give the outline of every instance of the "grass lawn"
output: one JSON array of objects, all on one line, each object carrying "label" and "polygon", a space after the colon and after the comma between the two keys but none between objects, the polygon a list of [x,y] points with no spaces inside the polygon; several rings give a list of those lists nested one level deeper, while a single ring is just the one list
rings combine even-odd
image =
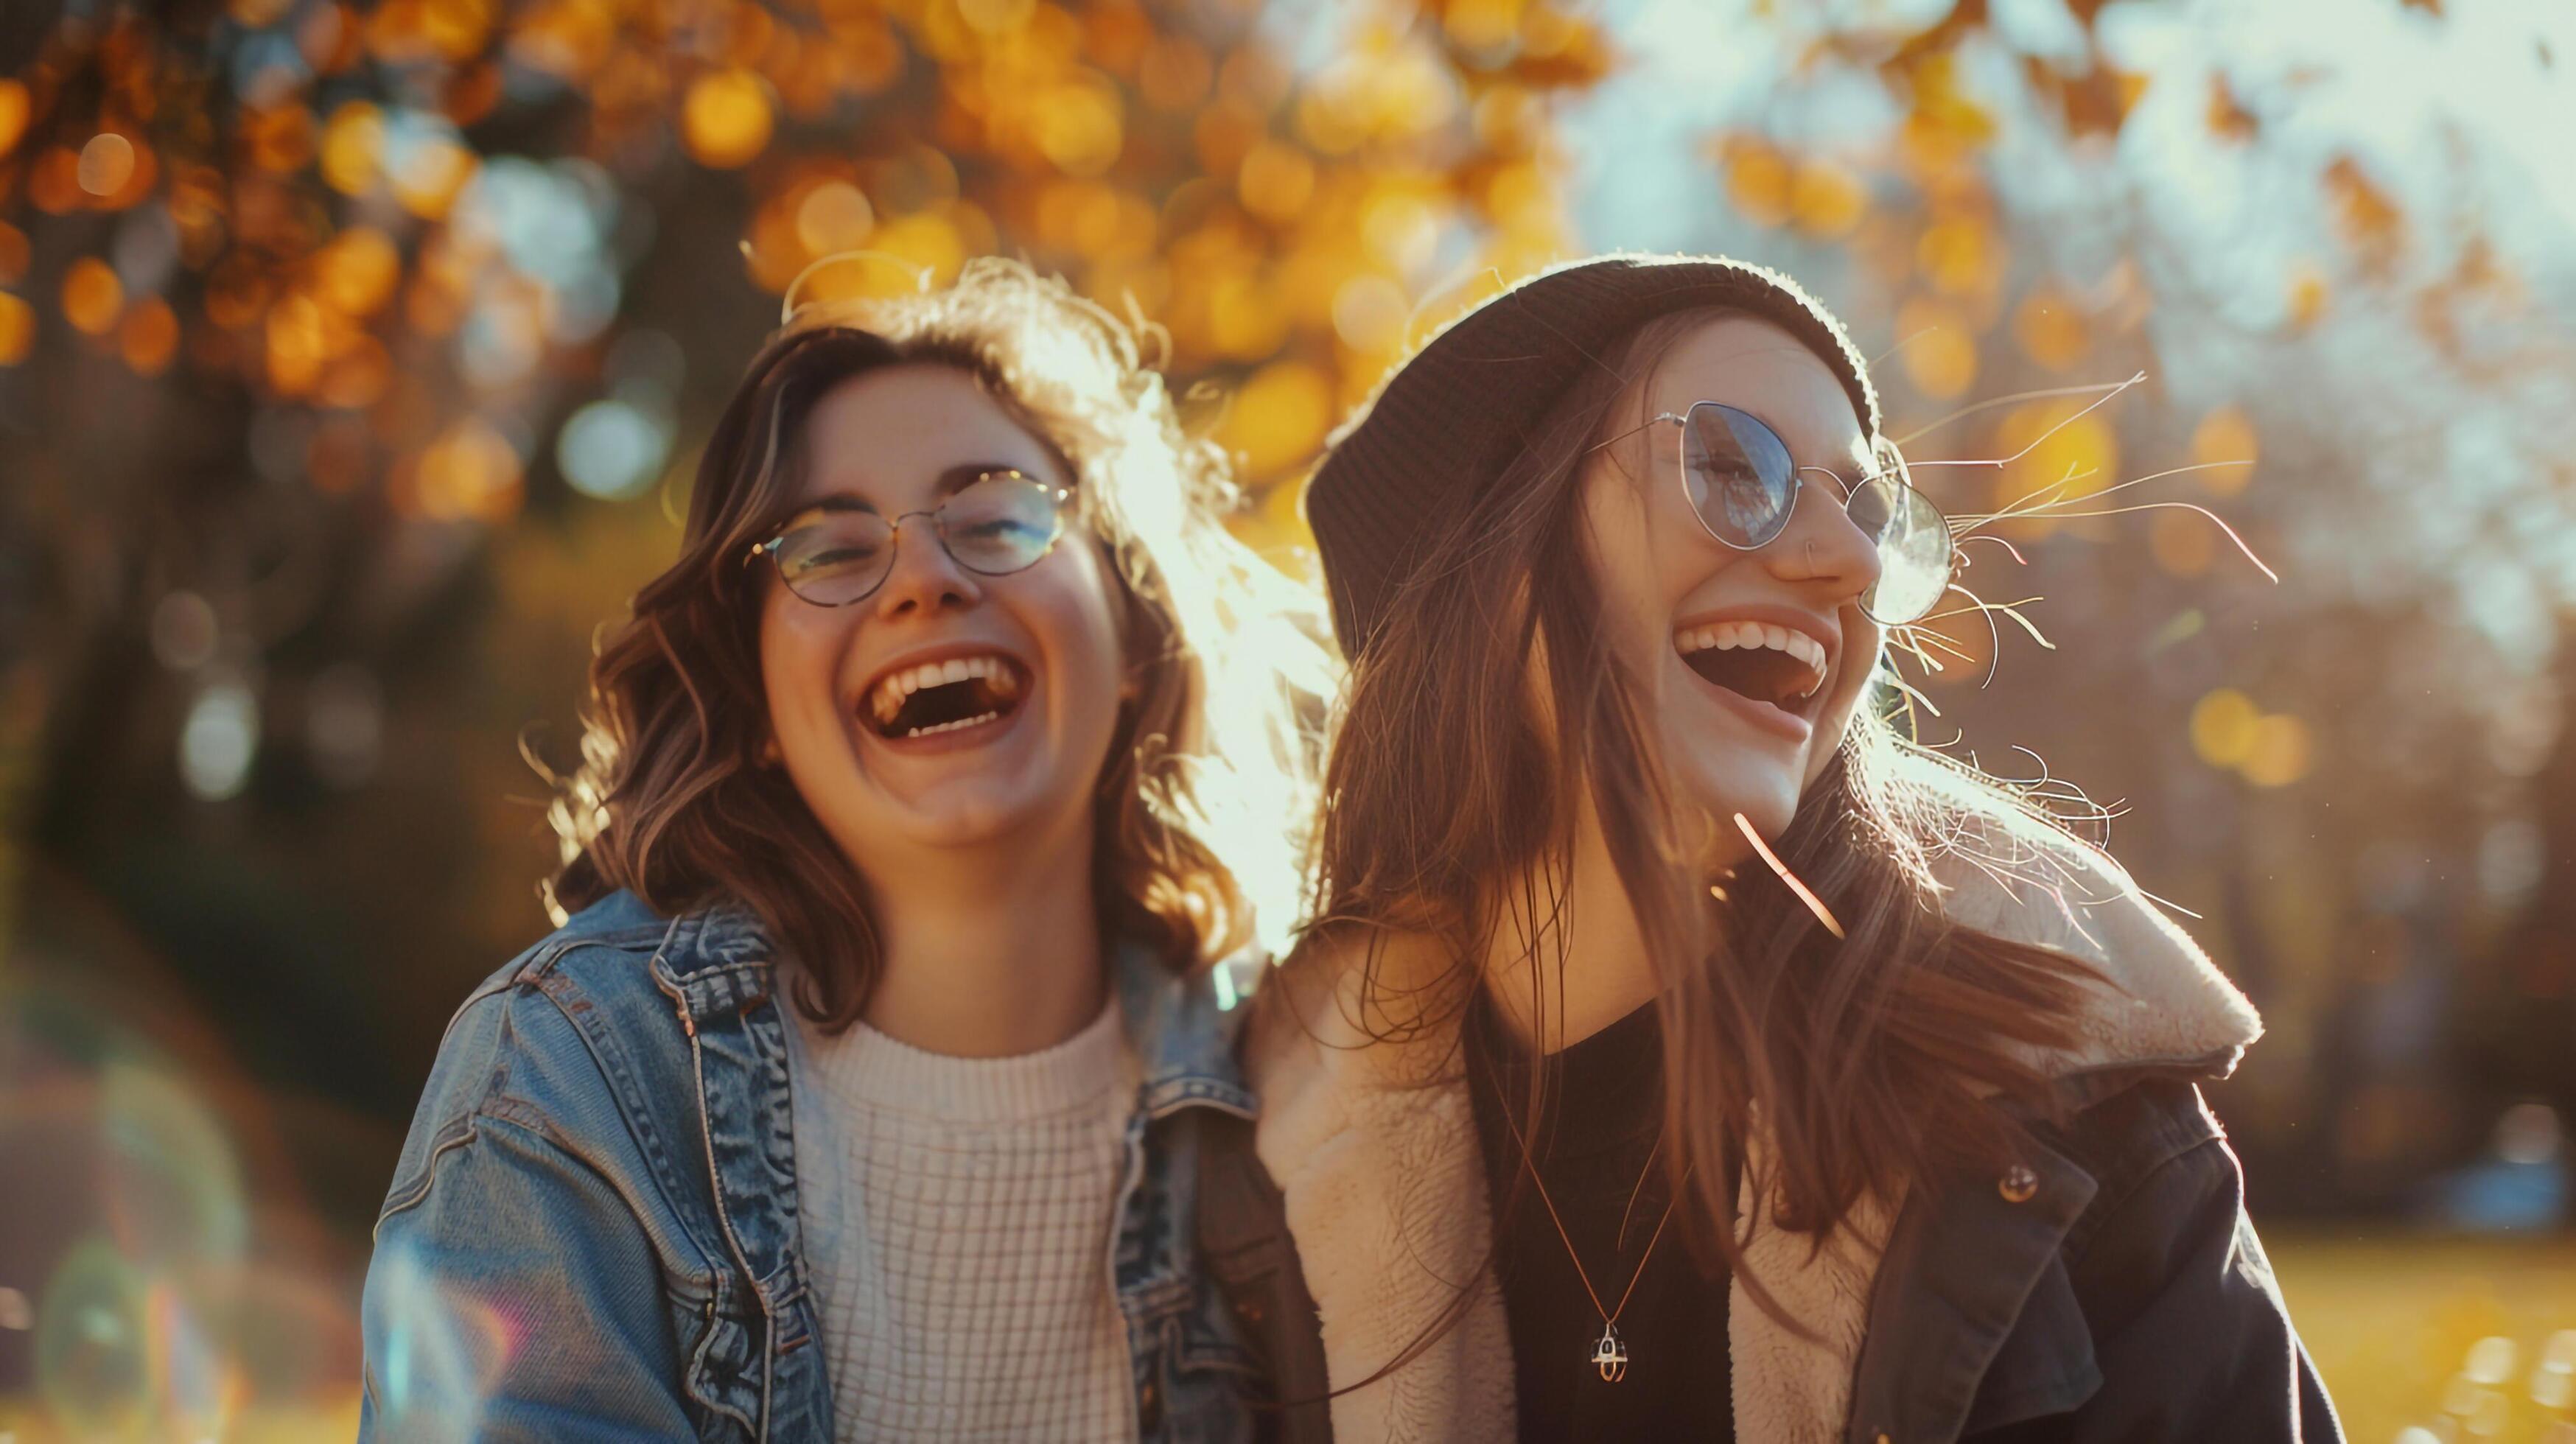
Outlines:
[{"label": "grass lawn", "polygon": [[[2479,1340],[2501,1335],[2517,1345],[2508,1375],[2494,1387],[2507,1400],[2435,1437],[2576,1444],[2576,1413],[2543,1407],[2533,1400],[2534,1369],[2554,1332],[2576,1330],[2576,1237],[2562,1236],[2515,1241],[2371,1236],[2267,1229],[2265,1243],[2296,1323],[2337,1405],[2353,1444],[2391,1444],[2407,1426],[2441,1427],[2447,1390]],[[2494,1423],[2498,1408],[2506,1410],[2499,1433],[2483,1433],[2468,1426]],[[2453,1396],[2454,1405],[2472,1403],[2474,1392]]]}]

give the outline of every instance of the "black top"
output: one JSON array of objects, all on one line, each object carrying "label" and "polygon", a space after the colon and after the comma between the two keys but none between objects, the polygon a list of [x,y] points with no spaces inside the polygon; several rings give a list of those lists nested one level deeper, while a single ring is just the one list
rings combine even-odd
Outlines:
[{"label": "black top", "polygon": [[[1525,1176],[1516,1181],[1524,1151],[1513,1127],[1527,1106],[1531,1061],[1479,995],[1468,1021],[1468,1077],[1499,1245],[1496,1263],[1513,1351],[1520,1440],[1733,1439],[1726,1278],[1701,1272],[1676,1216],[1655,1236],[1672,1196],[1657,1146],[1661,1120],[1661,1061],[1658,1022],[1651,1004],[1546,1060],[1551,1072],[1545,1112],[1531,1137],[1531,1153],[1564,1235]],[[1605,1309],[1618,1310],[1633,1277],[1636,1281],[1616,1326],[1629,1358],[1624,1377],[1606,1382],[1594,1360]],[[1568,1237],[1581,1257],[1581,1274],[1567,1253]],[[1597,1309],[1582,1274],[1601,1298]]]}]

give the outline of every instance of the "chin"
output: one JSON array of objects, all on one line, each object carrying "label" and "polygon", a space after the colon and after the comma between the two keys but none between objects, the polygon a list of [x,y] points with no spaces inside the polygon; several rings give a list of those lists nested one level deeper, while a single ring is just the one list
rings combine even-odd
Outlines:
[{"label": "chin", "polygon": [[917,845],[939,847],[977,847],[1046,828],[1049,819],[1067,809],[1066,801],[1043,792],[1033,795],[1027,790],[990,777],[968,777],[935,787],[909,799],[883,830],[899,833]]},{"label": "chin", "polygon": [[1773,775],[1749,775],[1729,769],[1723,775],[1702,774],[1687,790],[1711,818],[1717,834],[1716,849],[1729,861],[1751,854],[1734,819],[1739,812],[1766,842],[1774,841],[1787,829],[1796,811],[1800,795],[1795,779],[1784,772]]}]

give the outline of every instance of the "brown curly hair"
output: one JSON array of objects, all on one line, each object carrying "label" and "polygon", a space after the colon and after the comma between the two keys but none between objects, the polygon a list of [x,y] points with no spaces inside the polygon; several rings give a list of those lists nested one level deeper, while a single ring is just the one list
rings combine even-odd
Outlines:
[{"label": "brown curly hair", "polygon": [[804,306],[757,354],[724,412],[699,464],[679,557],[633,598],[631,617],[599,646],[591,669],[580,768],[559,782],[551,813],[565,861],[544,891],[558,917],[623,888],[666,916],[721,900],[749,906],[785,955],[801,960],[797,1001],[819,1023],[838,1030],[859,1017],[884,962],[858,877],[782,772],[758,765],[766,735],[754,572],[742,564],[760,526],[794,485],[804,421],[821,397],[852,376],[896,364],[942,364],[963,370],[1067,464],[1081,522],[1111,559],[1125,613],[1122,630],[1140,686],[1123,711],[1098,791],[1093,887],[1105,933],[1147,941],[1174,970],[1192,969],[1244,946],[1258,917],[1283,928],[1295,911],[1305,842],[1292,820],[1311,816],[1316,702],[1332,682],[1312,601],[1227,532],[1221,520],[1240,502],[1221,452],[1184,434],[1164,380],[1143,360],[1137,330],[1016,262],[981,258],[939,292]]}]

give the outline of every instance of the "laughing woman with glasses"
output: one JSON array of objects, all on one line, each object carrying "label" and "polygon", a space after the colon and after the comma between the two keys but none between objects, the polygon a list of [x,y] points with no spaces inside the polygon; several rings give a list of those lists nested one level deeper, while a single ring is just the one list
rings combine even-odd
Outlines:
[{"label": "laughing woman with glasses", "polygon": [[1866,369],[1838,323],[1784,277],[1731,261],[1617,257],[1564,267],[1501,293],[1438,334],[1398,371],[1326,458],[1307,497],[1351,679],[1326,768],[1318,902],[1308,934],[1259,999],[1249,1057],[1265,1105],[1257,1140],[1320,1324],[1312,1374],[1279,1381],[1292,1397],[1327,1397],[1342,1439],[1727,1439],[1766,1444],[2333,1439],[2338,1429],[2244,1216],[2239,1169],[2196,1085],[2227,1073],[2260,1030],[2251,1007],[2113,863],[2008,789],[1907,739],[1880,656],[1889,632],[1933,613],[1952,579],[1952,530],[1884,439]]},{"label": "laughing woman with glasses", "polygon": [[1232,493],[1216,453],[1182,438],[1169,397],[1119,323],[1014,264],[981,261],[939,294],[807,307],[753,360],[704,453],[677,561],[644,588],[593,664],[584,757],[556,812],[568,859],[549,897],[570,920],[475,990],[449,1027],[382,1213],[365,1293],[365,1433],[389,1438],[1219,1440],[1252,1438],[1264,1382],[1197,1227],[1202,1158],[1246,1155],[1252,1099],[1237,1075],[1219,962],[1244,944],[1256,903],[1293,908],[1299,841],[1280,824],[1308,809],[1298,699],[1325,678],[1293,593],[1222,528]]}]

